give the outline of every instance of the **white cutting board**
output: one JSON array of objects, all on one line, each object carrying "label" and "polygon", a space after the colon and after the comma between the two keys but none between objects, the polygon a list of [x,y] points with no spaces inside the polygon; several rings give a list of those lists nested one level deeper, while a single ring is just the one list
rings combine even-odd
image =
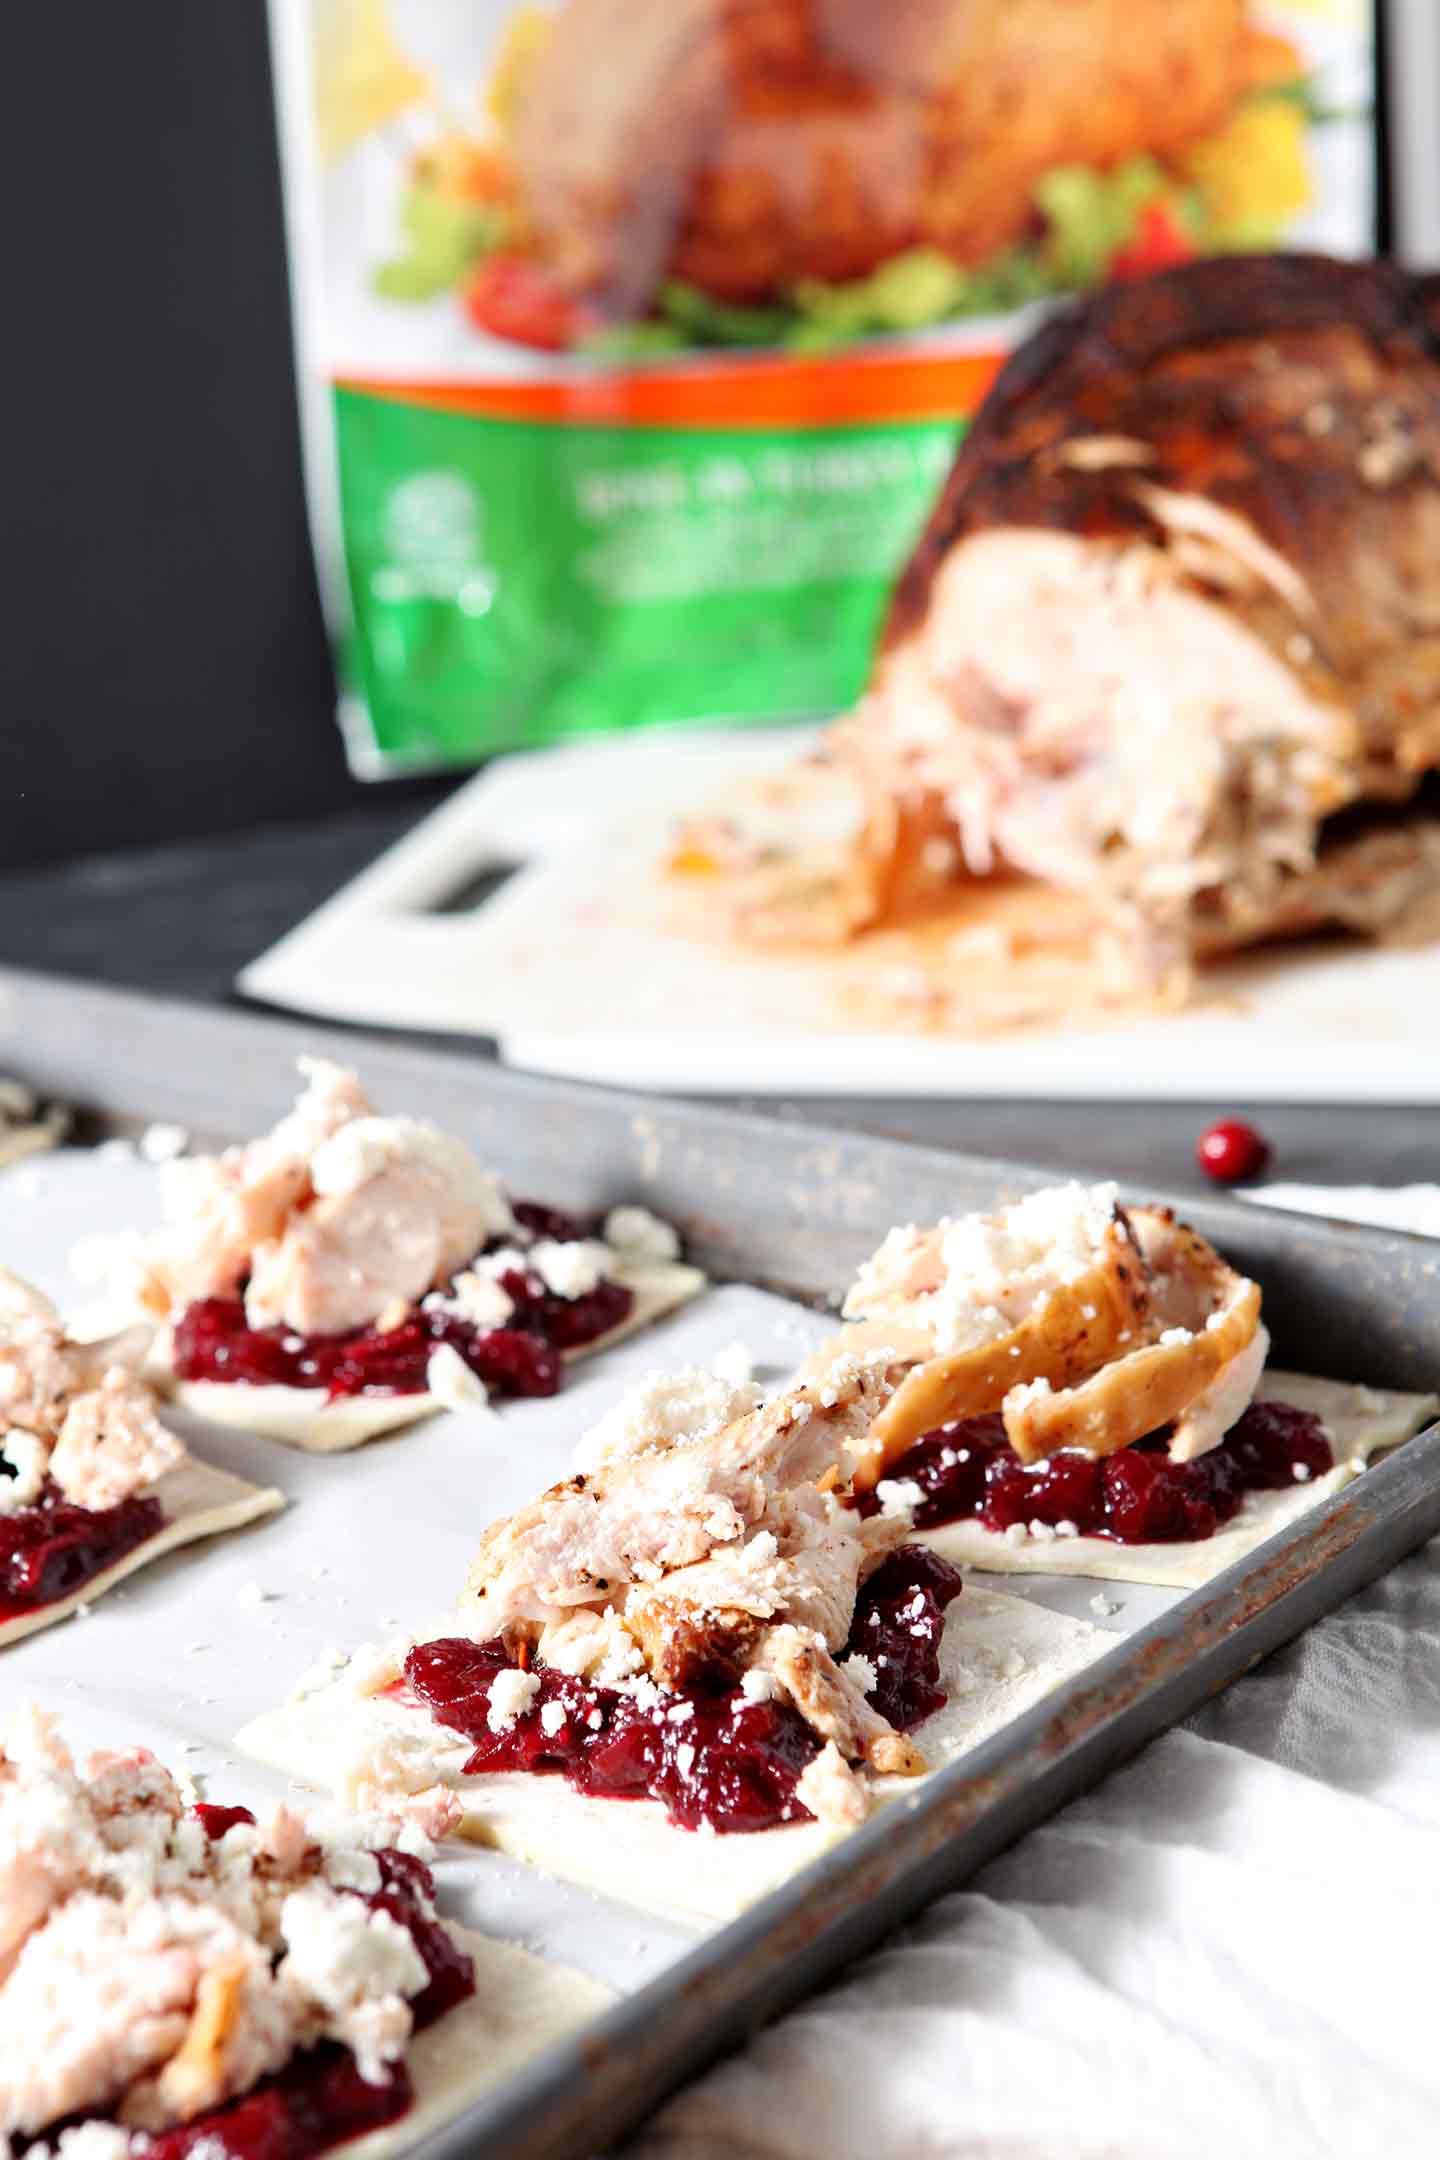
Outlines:
[{"label": "white cutting board", "polygon": [[[1386,950],[1338,940],[1244,961],[1206,980],[1226,995],[1221,1006],[1131,1023],[977,1038],[888,1024],[865,1031],[840,1006],[815,957],[681,936],[662,922],[653,871],[676,819],[748,779],[787,768],[816,731],[644,734],[509,758],[490,766],[241,975],[239,987],[250,996],[327,1019],[497,1037],[506,1060],[522,1068],[644,1088],[696,1092],[1436,1103],[1440,1098],[1440,950]],[[524,865],[478,906],[455,908],[452,897],[487,872]]]}]

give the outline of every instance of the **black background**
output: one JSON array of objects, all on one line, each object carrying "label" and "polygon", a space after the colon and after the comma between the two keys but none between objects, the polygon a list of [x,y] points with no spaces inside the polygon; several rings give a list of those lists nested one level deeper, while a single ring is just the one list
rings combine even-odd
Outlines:
[{"label": "black background", "polygon": [[0,286],[0,394],[4,433],[0,544],[0,868],[70,853],[199,836],[378,796],[348,778],[333,717],[333,684],[304,521],[272,102],[263,0],[49,0],[8,10],[0,74],[0,186],[6,242]]},{"label": "black background", "polygon": [[0,861],[6,868],[75,850],[139,844],[309,813],[376,794],[348,779],[333,716],[333,684],[304,519],[266,29],[261,0],[54,0],[8,12],[0,164],[5,236],[0,377],[5,440],[0,522]]}]

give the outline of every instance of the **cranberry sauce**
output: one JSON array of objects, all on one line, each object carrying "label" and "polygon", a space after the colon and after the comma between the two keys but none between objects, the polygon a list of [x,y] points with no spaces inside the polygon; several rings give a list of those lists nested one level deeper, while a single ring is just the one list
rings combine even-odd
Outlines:
[{"label": "cranberry sauce", "polygon": [[[917,1528],[974,1517],[995,1532],[1034,1523],[1128,1543],[1204,1540],[1238,1512],[1248,1491],[1283,1489],[1322,1475],[1333,1466],[1333,1454],[1317,1416],[1282,1403],[1253,1402],[1218,1447],[1186,1464],[1168,1459],[1169,1428],[1102,1459],[1067,1449],[1028,1469],[1010,1448],[998,1413],[959,1421],[924,1436],[889,1468],[890,1479],[917,1483],[924,1497],[914,1513]],[[865,1512],[873,1512],[877,1501],[867,1495]]]},{"label": "cranberry sauce", "polygon": [[495,1394],[536,1396],[554,1394],[560,1383],[560,1354],[538,1334],[511,1327],[481,1331],[452,1315],[417,1308],[400,1327],[382,1333],[371,1328],[331,1337],[302,1337],[282,1327],[249,1329],[240,1298],[197,1301],[186,1309],[174,1330],[174,1368],[181,1379],[277,1384],[310,1389],[324,1387],[332,1398],[372,1393],[409,1394],[426,1390],[428,1361],[439,1343],[449,1343]]},{"label": "cranberry sauce", "polygon": [[424,1990],[410,2001],[416,2030],[422,2030],[475,1992],[474,1961],[455,1945],[446,1927],[432,1912],[434,1882],[430,1869],[416,1857],[388,1847],[375,1853],[382,1879],[378,1892],[357,1893],[372,1910],[383,1910],[408,1930],[430,1977]]},{"label": "cranberry sauce", "polygon": [[927,1548],[909,1545],[892,1554],[863,1585],[858,1597],[846,1651],[863,1655],[875,1667],[877,1679],[867,1699],[899,1731],[910,1730],[943,1706],[948,1698],[939,1684],[939,1651],[948,1606],[961,1591],[960,1573]]},{"label": "cranberry sauce", "polygon": [[[383,1332],[371,1327],[331,1336],[302,1336],[282,1326],[254,1329],[247,1324],[242,1297],[212,1298],[190,1304],[174,1329],[174,1366],[180,1379],[325,1388],[332,1398],[372,1393],[409,1394],[426,1390],[429,1357],[440,1343],[453,1347],[493,1395],[548,1396],[559,1390],[562,1370],[561,1353],[594,1341],[624,1321],[634,1305],[633,1292],[618,1282],[603,1278],[593,1290],[570,1300],[552,1294],[534,1272],[516,1269],[499,1278],[514,1307],[504,1326],[486,1330],[433,1306],[415,1306],[400,1327]],[[570,1243],[591,1234],[596,1225],[532,1203],[517,1202],[512,1211],[523,1232]]]},{"label": "cranberry sauce", "polygon": [[217,2160],[221,2152],[231,2160],[308,2160],[336,2145],[401,2118],[412,2104],[413,2089],[403,2061],[393,2066],[379,2085],[363,2079],[349,2050],[331,2041],[298,2054],[281,2072],[271,2074],[238,2099],[172,2129],[150,2135],[143,2144],[144,2160],[183,2160],[202,2147],[204,2160]]},{"label": "cranberry sauce", "polygon": [[48,1480],[34,1504],[0,1516],[0,1622],[51,1604],[76,1591],[163,1528],[166,1519],[159,1501],[150,1496],[135,1496],[104,1510],[90,1510],[66,1500],[58,1487]]},{"label": "cranberry sauce", "polygon": [[[465,1767],[469,1775],[515,1770],[563,1775],[577,1791],[602,1798],[661,1800],[671,1821],[685,1828],[742,1834],[809,1817],[794,1788],[822,1744],[794,1707],[780,1700],[754,1700],[717,1673],[714,1686],[670,1693],[642,1686],[638,1694],[586,1682],[542,1665],[532,1669],[538,1688],[529,1706],[499,1733],[489,1728],[490,1686],[513,1663],[502,1642],[447,1638],[417,1646],[406,1659],[405,1681],[438,1721],[476,1743]],[[861,1590],[846,1652],[861,1651],[877,1669],[870,1701],[903,1730],[945,1702],[937,1681],[944,1609],[962,1587],[959,1574],[934,1555],[914,1546],[892,1555]]]},{"label": "cranberry sauce", "polygon": [[[383,1910],[409,1932],[429,1975],[427,1987],[410,2001],[415,2028],[420,2031],[474,1992],[474,1962],[454,1944],[447,1930],[433,1913],[434,1881],[431,1870],[417,1858],[389,1846],[374,1853],[381,1877],[379,1888],[369,1893],[347,1887],[341,1894],[357,1897],[372,1910]],[[254,1815],[247,1807],[198,1802],[189,1811],[212,1839],[219,1839],[237,1824],[254,1824]]]},{"label": "cranberry sauce", "polygon": [[243,1806],[233,1806],[196,1801],[187,1812],[199,1822],[209,1838],[216,1841],[238,1824],[253,1825],[255,1821],[252,1811]]}]

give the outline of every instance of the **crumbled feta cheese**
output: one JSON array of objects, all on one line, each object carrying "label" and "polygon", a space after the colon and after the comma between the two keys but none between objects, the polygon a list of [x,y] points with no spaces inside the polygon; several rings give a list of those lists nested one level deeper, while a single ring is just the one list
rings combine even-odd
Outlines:
[{"label": "crumbled feta cheese", "polygon": [[0,1446],[0,1460],[11,1475],[0,1475],[0,1514],[10,1513],[30,1506],[38,1499],[44,1484],[50,1457],[50,1447],[39,1435],[20,1426],[14,1426],[4,1433]]},{"label": "crumbled feta cheese", "polygon": [[100,1511],[154,1484],[183,1461],[185,1451],[177,1436],[159,1422],[152,1392],[125,1367],[117,1364],[105,1370],[98,1385],[83,1386],[66,1399],[47,1470],[66,1497],[81,1506]]},{"label": "crumbled feta cheese", "polygon": [[400,1676],[409,1645],[405,1642],[385,1644],[367,1642],[359,1645],[345,1665],[346,1686],[351,1693],[362,1698],[373,1697],[394,1683]]},{"label": "crumbled feta cheese", "polygon": [[913,1479],[878,1481],[875,1489],[882,1515],[889,1518],[911,1518],[925,1498],[924,1489]]},{"label": "crumbled feta cheese", "polygon": [[875,1664],[861,1653],[854,1652],[840,1662],[839,1668],[864,1693],[868,1694],[876,1687],[878,1678]]},{"label": "crumbled feta cheese", "polygon": [[549,1737],[554,1738],[560,1733],[566,1721],[566,1709],[561,1701],[552,1699],[544,1704],[540,1711],[540,1724],[543,1732]]},{"label": "crumbled feta cheese", "polygon": [[603,1231],[605,1243],[616,1251],[627,1262],[669,1262],[678,1259],[681,1241],[673,1226],[644,1208],[632,1205],[616,1207],[606,1216]]},{"label": "crumbled feta cheese", "polygon": [[[428,1981],[427,1970],[408,1929],[390,1915],[317,1883],[289,1893],[280,1911],[280,1930],[287,1949],[281,1970],[335,2017],[354,2051],[362,2077],[379,2083],[407,2040],[412,2020],[403,1998],[422,1992]],[[377,2031],[372,2020],[355,2016],[362,2008],[382,2004],[389,1998],[398,2014]]]},{"label": "crumbled feta cheese", "polygon": [[[4,2128],[31,2138],[71,2116],[101,2116],[57,2138],[55,2160],[114,2160],[144,2151],[145,2137],[112,2129],[112,2117],[156,2131],[224,2102],[322,2038],[350,2047],[364,2076],[377,2080],[402,2053],[414,2023],[408,1999],[424,1990],[429,1975],[407,1928],[337,1888],[376,1889],[380,1875],[371,1847],[396,1840],[393,1824],[349,1825],[331,1835],[282,1806],[265,1825],[236,1825],[216,1840],[186,1810],[194,1790],[141,1748],[96,1754],[81,1772],[60,1739],[54,1722],[33,1710],[9,1721],[0,1737],[0,1848],[8,1856],[24,1951],[5,1977],[7,2071],[0,2083]],[[207,2014],[206,1983],[229,1975],[240,1983],[223,1995],[223,2021]],[[187,2030],[204,2036],[176,2057],[186,2076],[154,2078]]]},{"label": "crumbled feta cheese", "polygon": [[1165,1330],[1158,1338],[1159,1347],[1182,1347],[1194,1341],[1193,1332],[1183,1327],[1176,1326]]},{"label": "crumbled feta cheese", "polygon": [[190,1135],[184,1127],[174,1123],[159,1121],[148,1126],[139,1140],[139,1153],[146,1162],[159,1164],[176,1159],[184,1154],[189,1145]]},{"label": "crumbled feta cheese", "polygon": [[[53,2149],[57,2160],[129,2160],[131,2149],[131,2134],[117,2124],[95,2119],[67,2127],[61,2131]],[[189,2160],[195,2160],[200,2145],[210,2141],[220,2146],[220,2141],[200,2139],[188,2146]]]},{"label": "crumbled feta cheese", "polygon": [[454,1409],[466,1409],[487,1405],[489,1400],[488,1389],[479,1375],[475,1373],[453,1344],[441,1342],[431,1351],[426,1366],[426,1389],[444,1406]]},{"label": "crumbled feta cheese", "polygon": [[749,1387],[754,1375],[754,1355],[744,1342],[737,1339],[714,1354],[709,1361],[709,1371],[736,1391]]},{"label": "crumbled feta cheese", "polygon": [[688,1366],[670,1374],[652,1370],[625,1391],[611,1409],[583,1436],[576,1454],[577,1466],[591,1471],[613,1461],[674,1445],[689,1446],[700,1443],[758,1406],[761,1394],[747,1376],[721,1373],[712,1367]]},{"label": "crumbled feta cheese", "polygon": [[425,1301],[427,1305],[449,1310],[479,1330],[487,1331],[504,1327],[515,1311],[514,1301],[495,1274],[468,1269],[456,1277],[447,1296],[436,1295]]},{"label": "crumbled feta cheese", "polygon": [[552,1294],[571,1300],[587,1295],[614,1269],[615,1255],[607,1244],[595,1239],[584,1239],[564,1243],[551,1239],[540,1239],[529,1251],[526,1261]]},{"label": "crumbled feta cheese", "polygon": [[1121,1609],[1120,1604],[1101,1591],[1096,1593],[1089,1601],[1091,1610],[1098,1618],[1114,1617]]},{"label": "crumbled feta cheese", "polygon": [[796,1784],[796,1796],[817,1820],[847,1827],[863,1821],[868,1810],[868,1797],[863,1780],[847,1762],[832,1739],[806,1767]]},{"label": "crumbled feta cheese", "polygon": [[1061,1519],[1054,1527],[1056,1537],[1060,1539],[1073,1539],[1079,1535],[1078,1524],[1072,1519]]},{"label": "crumbled feta cheese", "polygon": [[747,1700],[754,1702],[767,1702],[775,1699],[778,1692],[777,1683],[770,1673],[759,1668],[752,1667],[743,1674],[741,1680],[741,1691]]},{"label": "crumbled feta cheese", "polygon": [[1293,1480],[1297,1483],[1308,1483],[1313,1475],[1312,1468],[1307,1462],[1297,1461],[1291,1464],[1291,1472]]},{"label": "crumbled feta cheese", "polygon": [[921,1309],[940,1349],[960,1351],[1002,1334],[1040,1307],[1054,1289],[1094,1269],[1116,1219],[1116,1187],[1107,1184],[1088,1187],[1072,1184],[1044,1189],[993,1215],[974,1214],[943,1222],[932,1232],[894,1229],[859,1274],[844,1308],[847,1317],[865,1317],[879,1309],[912,1306]]},{"label": "crumbled feta cheese", "polygon": [[496,1675],[490,1686],[487,1713],[487,1724],[490,1730],[497,1733],[508,1731],[520,1717],[528,1712],[540,1691],[541,1682],[536,1674],[507,1667]]},{"label": "crumbled feta cheese", "polygon": [[1036,1542],[1053,1542],[1056,1535],[1054,1527],[1047,1522],[1037,1518],[1030,1521],[1028,1525],[1029,1537]]}]

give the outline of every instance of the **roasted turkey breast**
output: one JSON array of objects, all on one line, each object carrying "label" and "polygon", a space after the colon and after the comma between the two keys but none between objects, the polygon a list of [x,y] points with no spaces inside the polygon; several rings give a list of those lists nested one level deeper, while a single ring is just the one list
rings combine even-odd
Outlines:
[{"label": "roasted turkey breast", "polygon": [[1328,924],[1380,931],[1440,885],[1440,829],[1415,800],[1440,759],[1440,285],[1387,266],[1294,255],[1207,260],[1093,297],[1048,322],[1013,355],[962,444],[941,499],[899,583],[871,690],[829,745],[859,787],[865,812],[852,897],[855,926],[887,920],[928,885],[1010,869],[1081,892],[1156,967]]},{"label": "roasted turkey breast", "polygon": [[872,0],[568,0],[517,101],[514,147],[527,214],[562,279],[622,314],[642,312],[664,274],[686,280],[723,299],[759,299],[798,279],[860,277],[903,248],[928,244],[972,264],[1011,244],[1027,228],[1034,180],[1059,163],[1107,166],[1143,151],[1164,155],[1217,128],[1245,83],[1244,0],[893,0],[882,8]]}]

